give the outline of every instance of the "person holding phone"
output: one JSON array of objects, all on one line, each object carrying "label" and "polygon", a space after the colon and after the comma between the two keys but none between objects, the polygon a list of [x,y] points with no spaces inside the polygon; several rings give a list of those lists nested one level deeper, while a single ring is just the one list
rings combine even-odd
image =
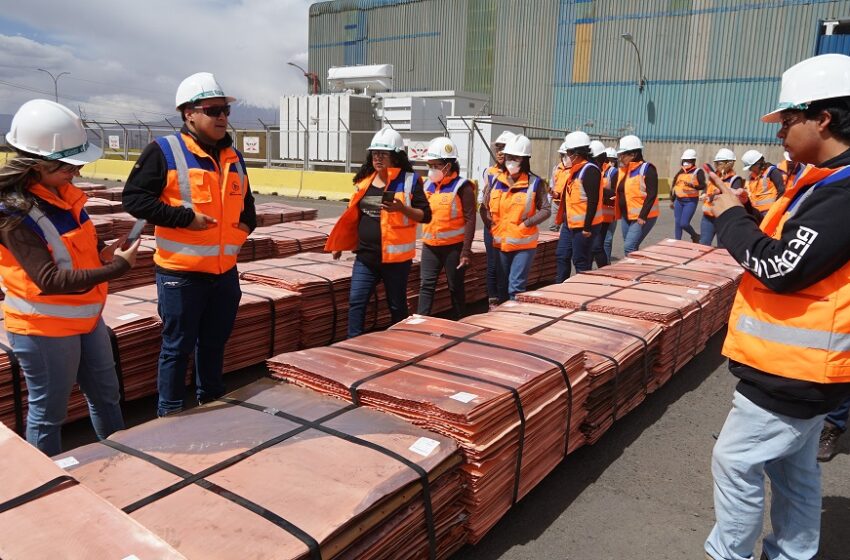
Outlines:
[{"label": "person holding phone", "polygon": [[[732,191],[741,198],[743,203],[746,199],[743,179],[735,173],[734,168],[736,157],[732,150],[725,148],[720,148],[715,156],[714,161],[714,168],[706,165],[705,173],[714,173],[725,183],[729,186]],[[703,245],[711,246],[716,232],[715,221],[712,200],[720,191],[711,184],[707,184],[703,205],[703,215],[701,221],[699,242]]]},{"label": "person holding phone", "polygon": [[179,133],[158,138],[146,147],[130,174],[123,192],[123,206],[132,215],[155,225],[156,251],[154,256],[159,314],[163,322],[163,339],[158,366],[158,416],[180,412],[184,407],[185,378],[189,357],[193,351],[197,400],[202,404],[222,396],[226,391],[222,377],[224,349],[233,327],[241,295],[236,263],[242,244],[256,225],[256,212],[243,157],[233,146],[233,140],[227,132],[228,118],[234,98],[226,96],[213,75],[202,71],[188,77],[178,86],[175,102],[184,124]]},{"label": "person holding phone", "polygon": [[[716,560],[751,558],[764,529],[765,475],[771,480],[770,531],[762,541],[762,559],[810,559],[818,557],[822,512],[821,475],[817,459],[819,440],[826,416],[850,396],[850,281],[850,229],[846,224],[850,208],[850,56],[827,54],[806,59],[783,72],[777,108],[760,120],[779,125],[777,136],[794,161],[812,165],[774,202],[761,222],[748,213],[730,186],[713,173],[709,177],[719,192],[712,201],[718,235],[724,247],[745,269],[730,314],[723,354],[729,358],[729,371],[739,379],[730,410],[712,452],[715,524],[703,547],[708,558]],[[843,530],[846,520],[840,518],[833,530]]]},{"label": "person holding phone", "polygon": [[476,212],[474,188],[473,184],[459,174],[460,170],[457,158],[457,148],[449,138],[439,137],[432,140],[427,151],[428,178],[423,188],[431,209],[431,221],[423,226],[422,249],[420,268],[421,275],[418,314],[430,316],[439,272],[444,269],[450,294],[454,319],[461,319],[465,313],[465,289],[464,284],[465,270],[470,264],[471,246],[475,233]]},{"label": "person holding phone", "polygon": [[108,248],[99,247],[95,228],[84,209],[86,195],[71,184],[83,165],[101,157],[101,149],[89,143],[81,119],[63,105],[40,99],[27,102],[14,115],[6,141],[17,151],[0,170],[0,273],[6,297],[2,303],[7,338],[23,370],[28,392],[26,440],[49,456],[61,453],[61,427],[66,418],[69,397],[74,383],[78,383],[87,401],[96,437],[103,439],[124,427],[115,363],[108,332],[101,315],[107,296],[107,282],[127,272],[134,264],[139,242],[123,250],[120,240]]},{"label": "person holding phone", "polygon": [[332,251],[334,259],[339,259],[343,251],[354,251],[356,256],[352,272],[348,316],[348,338],[357,337],[364,332],[367,305],[379,281],[383,281],[392,322],[397,323],[409,315],[407,303],[407,288],[412,261],[415,255],[417,224],[431,222],[431,208],[423,190],[422,181],[409,162],[401,134],[390,128],[384,128],[373,136],[365,161],[353,179],[355,190],[348,207],[335,224],[325,245],[325,251]]}]

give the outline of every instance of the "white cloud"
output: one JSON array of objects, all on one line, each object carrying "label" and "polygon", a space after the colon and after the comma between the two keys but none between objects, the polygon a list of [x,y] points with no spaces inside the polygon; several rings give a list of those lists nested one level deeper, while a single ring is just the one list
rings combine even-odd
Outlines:
[{"label": "white cloud", "polygon": [[[26,100],[37,96],[52,97],[53,83],[49,77],[34,68],[44,68],[54,73],[70,71],[59,80],[60,100],[76,110],[80,104],[88,115],[125,118],[135,115],[144,120],[158,119],[157,113],[174,114],[173,97],[178,83],[189,74],[200,71],[214,72],[226,92],[248,105],[269,108],[277,107],[280,94],[304,92],[305,78],[285,62],[306,63],[309,0],[244,0],[240,2],[211,2],[207,0],[147,0],[143,2],[117,2],[113,0],[94,0],[83,2],[56,2],[52,0],[30,0],[5,4],[2,14],[7,31],[19,23],[23,35],[0,35],[0,113],[12,113]],[[12,87],[9,83],[33,89],[39,92]]]}]

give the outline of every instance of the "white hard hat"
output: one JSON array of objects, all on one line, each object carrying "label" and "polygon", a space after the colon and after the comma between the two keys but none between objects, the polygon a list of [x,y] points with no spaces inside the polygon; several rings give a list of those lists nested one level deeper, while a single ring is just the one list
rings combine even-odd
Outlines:
[{"label": "white hard hat", "polygon": [[517,135],[507,143],[503,153],[509,155],[529,157],[531,156],[531,142],[525,135]]},{"label": "white hard hat", "polygon": [[515,134],[509,131],[503,131],[496,139],[493,143],[496,144],[502,144],[506,145],[509,141],[515,137]]},{"label": "white hard hat", "polygon": [[425,158],[425,160],[436,160],[457,159],[457,149],[453,142],[448,137],[437,137],[430,142]]},{"label": "white hard hat", "polygon": [[783,154],[785,160],[790,162],[791,160],[792,162],[790,155],[788,151],[784,151]]},{"label": "white hard hat", "polygon": [[566,141],[565,141],[561,143],[558,149],[558,152],[561,154],[565,154],[568,149]]},{"label": "white hard hat", "polygon": [[42,157],[48,160],[56,160],[75,165],[81,165],[89,163],[100,158],[102,154],[101,148],[88,142],[87,134],[79,117],[63,105],[45,99],[35,99],[27,102],[19,108],[12,119],[10,130],[6,135],[7,143],[19,150]]},{"label": "white hard hat", "polygon": [[716,154],[713,161],[717,162],[720,161],[736,161],[736,157],[733,151],[727,148],[720,148]]},{"label": "white hard hat", "polygon": [[221,87],[212,73],[206,72],[198,72],[184,79],[178,86],[175,99],[176,107],[178,109],[183,105],[187,103],[194,103],[204,99],[224,97],[228,103],[236,102],[236,98],[225,95]]},{"label": "white hard hat", "polygon": [[595,158],[602,154],[606,152],[606,148],[602,142],[597,140],[593,140],[590,144],[591,156]]},{"label": "white hard hat", "polygon": [[697,154],[695,150],[691,149],[686,149],[682,154],[681,158],[679,159],[684,160],[696,160],[697,158]]},{"label": "white hard hat", "polygon": [[635,150],[642,150],[643,148],[641,141],[638,136],[632,135],[627,135],[619,139],[619,145],[617,150],[617,154],[619,154]]},{"label": "white hard hat", "polygon": [[775,110],[761,117],[762,122],[780,122],[780,112],[786,110],[805,110],[810,102],[820,100],[850,96],[850,57],[839,54],[824,54],[807,59],[791,67],[783,73],[782,78],[778,104]]},{"label": "white hard hat", "polygon": [[589,147],[591,142],[589,135],[582,131],[573,131],[565,136],[564,142],[568,150],[573,150],[582,147]]},{"label": "white hard hat", "polygon": [[748,170],[755,164],[759,161],[763,159],[763,154],[756,150],[749,150],[742,155],[743,170]]},{"label": "white hard hat", "polygon": [[611,159],[616,159],[617,157],[617,152],[615,148],[611,147],[607,147],[606,149],[605,147],[605,152],[608,158]]},{"label": "white hard hat", "polygon": [[391,128],[386,127],[383,128],[374,135],[369,146],[368,150],[394,151],[399,152],[404,150],[404,145],[402,137],[398,132]]}]

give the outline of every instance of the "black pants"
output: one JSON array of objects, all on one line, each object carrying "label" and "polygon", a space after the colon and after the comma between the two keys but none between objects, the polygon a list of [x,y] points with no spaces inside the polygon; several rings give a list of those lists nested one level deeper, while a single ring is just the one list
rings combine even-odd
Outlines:
[{"label": "black pants", "polygon": [[463,242],[455,244],[440,246],[434,246],[423,244],[420,263],[421,279],[418,307],[418,313],[422,315],[430,315],[432,310],[434,295],[440,270],[445,268],[447,281],[455,320],[463,317],[465,308],[465,296],[464,283],[465,269],[458,269]]},{"label": "black pants", "polygon": [[610,224],[607,222],[603,222],[597,234],[592,241],[592,258],[598,268],[601,268],[610,264],[606,253],[604,249],[604,243]]}]

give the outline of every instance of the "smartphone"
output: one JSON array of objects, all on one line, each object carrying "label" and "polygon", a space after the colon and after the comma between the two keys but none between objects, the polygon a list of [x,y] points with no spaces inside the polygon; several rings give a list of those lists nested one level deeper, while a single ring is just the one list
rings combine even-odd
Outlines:
[{"label": "smartphone", "polygon": [[384,191],[382,195],[382,203],[387,204],[391,204],[395,198],[395,192],[385,191]]},{"label": "smartphone", "polygon": [[147,223],[145,219],[138,219],[134,224],[131,229],[126,240],[122,245],[122,250],[128,249],[141,235],[143,230]]},{"label": "smartphone", "polygon": [[703,169],[708,173],[716,173],[714,169],[710,164],[706,162],[706,163],[703,164]]}]

